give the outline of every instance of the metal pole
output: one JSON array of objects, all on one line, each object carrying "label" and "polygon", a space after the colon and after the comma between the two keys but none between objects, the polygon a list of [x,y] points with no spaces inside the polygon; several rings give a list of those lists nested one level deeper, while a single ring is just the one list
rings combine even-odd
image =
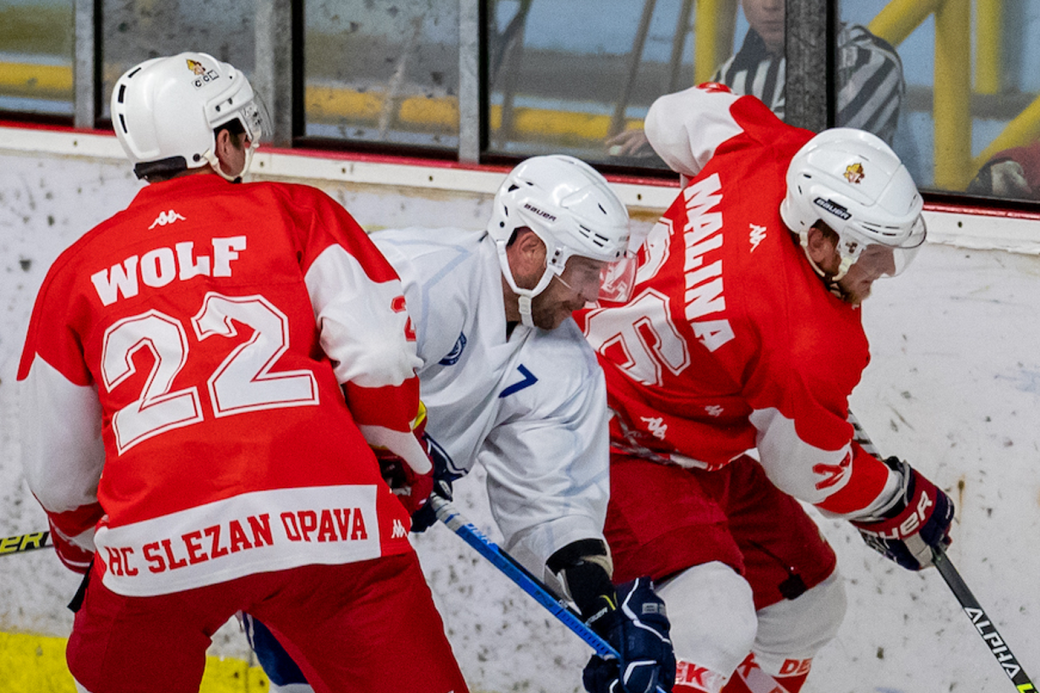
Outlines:
[{"label": "metal pole", "polygon": [[[786,75],[785,95],[786,101],[785,122],[817,133],[830,126],[834,119],[834,91],[833,84],[835,76],[832,42],[834,38],[831,6],[827,0],[787,0],[785,23]],[[826,66],[826,74],[821,76],[821,66]]]}]

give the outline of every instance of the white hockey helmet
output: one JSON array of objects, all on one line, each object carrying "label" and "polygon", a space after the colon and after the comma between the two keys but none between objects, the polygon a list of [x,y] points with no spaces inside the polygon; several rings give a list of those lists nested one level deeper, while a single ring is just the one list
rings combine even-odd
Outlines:
[{"label": "white hockey helmet", "polygon": [[[533,156],[520,163],[509,173],[496,194],[488,231],[496,244],[503,273],[512,290],[520,296],[520,311],[524,324],[531,325],[530,300],[546,288],[553,277],[562,275],[569,257],[578,256],[610,263],[601,275],[600,299],[622,302],[627,300],[634,272],[627,269],[634,261],[634,248],[630,248],[629,216],[625,206],[613,191],[604,177],[583,161],[567,155]],[[530,228],[546,245],[546,270],[534,289],[521,289],[516,284],[506,256],[506,247],[518,228]]]},{"label": "white hockey helmet", "polygon": [[231,178],[222,171],[215,155],[215,128],[237,119],[250,141],[246,169],[263,134],[266,116],[245,75],[232,66],[204,53],[186,52],[175,56],[155,58],[143,62],[124,73],[115,84],[111,100],[112,121],[117,137],[139,178],[155,173],[169,173],[210,165],[225,178]]},{"label": "white hockey helmet", "polygon": [[[840,280],[868,246],[880,245],[892,250],[892,263],[885,275],[896,276],[909,264],[926,238],[926,228],[922,213],[923,201],[911,176],[898,157],[886,143],[873,134],[853,128],[833,128],[814,136],[794,156],[786,172],[787,192],[780,206],[780,215],[787,226],[799,235],[803,248],[807,249],[809,228],[820,220],[837,233],[841,265],[832,282]],[[814,268],[822,277],[823,271],[813,263]]]}]

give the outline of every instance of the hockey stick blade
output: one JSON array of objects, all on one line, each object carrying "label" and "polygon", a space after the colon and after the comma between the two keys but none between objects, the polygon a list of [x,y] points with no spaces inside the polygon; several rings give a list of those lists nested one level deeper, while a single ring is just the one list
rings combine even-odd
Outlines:
[{"label": "hockey stick blade", "polygon": [[943,549],[933,549],[935,566],[939,572],[997,661],[1001,664],[1006,674],[1020,693],[1031,693],[1037,691],[1033,683],[1019,663],[989,617],[974,596]]},{"label": "hockey stick blade", "polygon": [[44,548],[50,545],[48,542],[50,534],[49,531],[38,532],[12,536],[0,539],[0,555],[4,555],[27,552],[32,550]]},{"label": "hockey stick blade", "polygon": [[[534,576],[472,524],[465,519],[451,501],[432,495],[430,499],[438,519],[496,567],[596,651],[602,657],[619,658],[618,651],[585,624],[576,613],[553,595],[543,582]],[[664,693],[663,688],[657,687],[658,693]]]},{"label": "hockey stick blade", "polygon": [[[988,647],[1009,678],[1020,693],[1033,693],[1037,690],[1029,677],[1018,662],[984,610],[979,604],[942,547],[933,548],[934,565]],[[867,452],[876,457],[881,457],[876,447],[854,415],[850,411],[848,419],[854,430],[854,439]]]}]

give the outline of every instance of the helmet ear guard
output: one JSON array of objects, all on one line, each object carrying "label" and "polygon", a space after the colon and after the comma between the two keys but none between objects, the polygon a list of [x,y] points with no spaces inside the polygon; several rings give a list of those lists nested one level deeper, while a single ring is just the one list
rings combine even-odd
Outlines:
[{"label": "helmet ear guard", "polygon": [[[787,192],[780,206],[780,215],[789,229],[799,235],[803,248],[807,248],[808,229],[821,220],[837,234],[841,266],[831,281],[840,280],[868,245],[881,245],[893,250],[892,270],[884,273],[894,277],[907,266],[925,240],[926,228],[922,215],[923,201],[908,171],[888,145],[871,133],[850,128],[835,128],[816,135],[795,154],[787,170]],[[809,258],[815,269],[822,277],[824,272]]]},{"label": "helmet ear guard", "polygon": [[229,64],[218,61],[208,54],[188,52],[173,56],[149,59],[130,69],[117,80],[111,99],[111,110],[114,130],[121,145],[139,178],[159,174],[167,175],[209,164],[227,179],[215,155],[215,129],[234,120],[238,121],[250,142],[246,165],[264,133],[266,114],[244,74]]}]

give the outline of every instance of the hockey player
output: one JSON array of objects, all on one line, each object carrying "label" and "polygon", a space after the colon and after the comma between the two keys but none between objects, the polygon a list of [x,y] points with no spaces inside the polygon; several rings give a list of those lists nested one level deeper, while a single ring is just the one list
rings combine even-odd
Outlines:
[{"label": "hockey player", "polygon": [[54,262],[38,295],[19,371],[25,394],[24,455],[28,484],[47,512],[58,555],[69,568],[87,573],[66,656],[79,689],[99,693],[151,690],[193,693],[199,688],[211,635],[240,609],[259,615],[285,638],[318,690],[463,692],[467,691],[407,534],[409,513],[383,480],[371,444],[406,459],[414,484],[432,483],[432,464],[412,428],[420,409],[414,368],[420,364],[409,331],[401,281],[350,215],[327,195],[311,187],[275,183],[231,184],[244,172],[264,128],[261,110],[243,73],[203,53],[186,53],[142,62],[117,80],[110,105],[116,133],[138,176],[150,182],[126,208],[82,237]]},{"label": "hockey player", "polygon": [[795,693],[801,688],[817,650],[833,637],[844,614],[845,600],[834,553],[796,499],[813,504],[828,516],[848,519],[880,550],[909,570],[930,566],[933,549],[946,545],[954,507],[947,496],[919,472],[897,458],[875,459],[854,441],[847,400],[870,357],[859,308],[877,278],[900,272],[925,239],[921,197],[905,168],[887,145],[871,133],[841,128],[817,134],[785,125],[756,97],[734,95],[724,85],[710,84],[659,98],[648,112],[644,128],[656,152],[683,177],[683,189],[642,245],[633,296],[628,305],[587,310],[577,317],[605,369],[611,417],[611,495],[605,531],[615,562],[615,581],[650,574],[668,607],[678,669],[675,691]]},{"label": "hockey player", "polygon": [[[601,368],[570,315],[603,293],[616,301],[624,298],[630,226],[626,209],[600,174],[583,162],[568,156],[543,156],[526,160],[510,171],[496,195],[486,231],[415,228],[375,232],[372,238],[401,276],[417,339],[422,397],[428,409],[428,432],[435,441],[439,494],[450,497],[450,483],[480,463],[486,470],[490,506],[504,537],[504,547],[535,574],[561,585],[593,628],[621,651],[621,666],[595,658],[585,672],[589,690],[639,693],[670,687],[674,671],[667,620],[648,580],[632,576],[616,592],[611,582],[612,563],[601,533],[608,495],[608,438],[605,388]],[[252,634],[258,655],[275,684],[295,692],[301,680],[260,627]],[[412,529],[423,529],[433,523],[433,513],[424,508]]]}]

